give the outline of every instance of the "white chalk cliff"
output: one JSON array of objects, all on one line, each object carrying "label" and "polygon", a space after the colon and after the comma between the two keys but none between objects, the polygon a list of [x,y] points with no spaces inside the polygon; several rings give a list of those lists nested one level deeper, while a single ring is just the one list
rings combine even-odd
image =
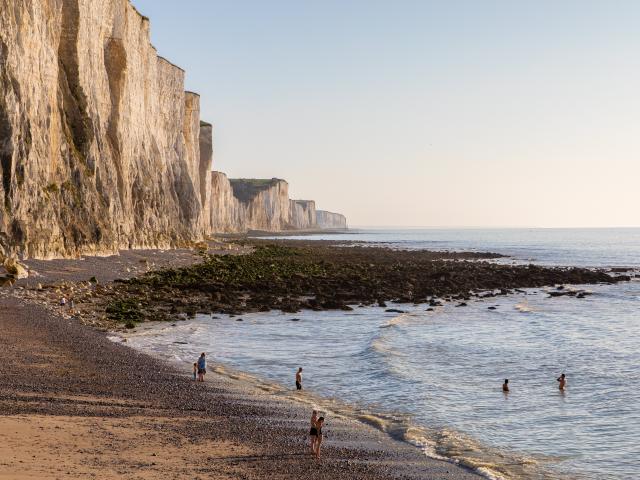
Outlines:
[{"label": "white chalk cliff", "polygon": [[290,200],[289,215],[289,229],[298,229],[307,230],[316,228],[316,210],[315,201],[309,200]]},{"label": "white chalk cliff", "polygon": [[199,95],[184,91],[184,71],[158,55],[149,39],[149,20],[138,13],[129,0],[0,0],[0,254],[47,258],[79,255],[86,253],[112,253],[121,248],[173,247],[204,238],[211,231],[278,230],[305,224],[305,213],[291,217],[287,183],[281,180],[265,181],[229,181],[221,174],[212,174],[212,126],[200,121]]},{"label": "white chalk cliff", "polygon": [[346,228],[346,219],[343,215],[324,212],[319,216],[314,201],[306,200],[293,200],[288,198],[288,183],[280,179],[228,179],[224,173],[213,171],[211,178],[211,191],[212,201],[210,222],[212,233],[243,233],[251,230],[276,232],[292,230],[337,229]]},{"label": "white chalk cliff", "polygon": [[316,210],[316,224],[317,228],[322,229],[347,229],[347,220],[345,216],[341,214],[320,210]]},{"label": "white chalk cliff", "polygon": [[157,55],[149,39],[149,21],[135,10],[128,0],[2,0],[0,19],[0,240],[3,251],[28,256],[51,257],[98,252],[113,252],[119,248],[160,247],[174,246],[203,236],[209,228],[205,207],[210,204],[209,192],[210,158],[200,159],[200,138],[199,96],[184,91],[184,71]]}]

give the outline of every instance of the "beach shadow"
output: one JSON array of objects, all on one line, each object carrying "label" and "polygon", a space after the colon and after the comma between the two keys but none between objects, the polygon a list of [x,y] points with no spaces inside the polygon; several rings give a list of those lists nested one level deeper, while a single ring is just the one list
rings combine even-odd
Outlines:
[{"label": "beach shadow", "polygon": [[290,454],[282,454],[260,455],[253,455],[231,456],[208,457],[209,460],[231,461],[233,462],[250,461],[269,460],[273,460],[291,458],[297,458],[302,457],[311,456],[310,453],[292,453]]}]

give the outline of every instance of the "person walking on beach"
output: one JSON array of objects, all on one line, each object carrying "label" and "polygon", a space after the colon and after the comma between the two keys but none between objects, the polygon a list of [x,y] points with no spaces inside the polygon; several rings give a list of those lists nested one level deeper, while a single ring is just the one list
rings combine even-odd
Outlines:
[{"label": "person walking on beach", "polygon": [[193,380],[196,381],[197,379],[197,362],[194,362],[193,365]]},{"label": "person walking on beach", "polygon": [[322,430],[324,423],[324,417],[321,417],[317,420],[316,425],[317,434],[316,432],[315,453],[315,455],[316,459],[320,460],[320,452],[321,446],[323,439],[323,435]]},{"label": "person walking on beach", "polygon": [[310,446],[312,454],[315,455],[315,446],[317,439],[317,411],[313,409],[310,424]]},{"label": "person walking on beach", "polygon": [[509,388],[508,384],[509,380],[507,379],[505,379],[503,384],[502,387],[502,391],[505,392],[509,392]]},{"label": "person walking on beach", "polygon": [[197,372],[198,376],[197,381],[202,382],[204,382],[204,376],[206,373],[206,363],[205,354],[203,351],[197,362]]},{"label": "person walking on beach", "polygon": [[560,377],[556,378],[559,383],[559,390],[563,391],[565,387],[566,383],[566,377],[564,373],[562,373]]},{"label": "person walking on beach", "polygon": [[300,366],[296,374],[295,379],[296,389],[298,390],[302,390],[302,374],[303,368],[301,367]]}]

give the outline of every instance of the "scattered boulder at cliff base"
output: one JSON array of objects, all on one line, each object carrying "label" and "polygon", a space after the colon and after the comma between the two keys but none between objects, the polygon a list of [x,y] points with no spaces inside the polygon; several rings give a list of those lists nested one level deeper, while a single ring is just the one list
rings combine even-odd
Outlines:
[{"label": "scattered boulder at cliff base", "polygon": [[21,279],[26,278],[30,275],[28,269],[14,258],[8,257],[4,258],[0,257],[0,263],[6,272],[11,278],[16,279]]}]

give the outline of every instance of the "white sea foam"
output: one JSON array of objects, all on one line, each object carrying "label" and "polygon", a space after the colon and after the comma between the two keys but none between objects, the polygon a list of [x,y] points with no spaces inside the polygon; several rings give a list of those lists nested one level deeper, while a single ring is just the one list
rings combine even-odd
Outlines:
[{"label": "white sea foam", "polygon": [[525,300],[517,304],[513,307],[517,310],[524,313],[534,312],[536,310]]}]

